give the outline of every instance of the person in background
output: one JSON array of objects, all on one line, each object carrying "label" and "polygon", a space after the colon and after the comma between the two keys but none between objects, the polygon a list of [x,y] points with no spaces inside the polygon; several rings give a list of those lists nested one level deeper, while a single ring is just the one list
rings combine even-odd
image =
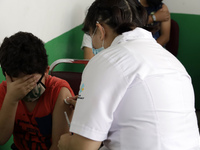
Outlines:
[{"label": "person in background", "polygon": [[89,59],[89,60],[94,56],[94,52],[93,54],[91,43],[92,45],[91,41],[92,43],[91,38],[89,35],[85,34],[83,36],[82,46],[81,44],[81,49],[83,50],[84,54],[84,59]]},{"label": "person in background", "polygon": [[[169,40],[170,38],[170,33],[171,23],[170,14],[166,5],[162,3],[162,0],[139,0],[139,1],[146,9],[149,16],[148,22],[146,26],[144,28],[151,32],[154,38],[157,42],[163,46],[165,46]],[[158,20],[155,14],[161,9],[166,11],[164,12],[168,12],[169,17],[168,20]]]},{"label": "person in background", "polygon": [[[159,26],[161,25],[160,23],[162,23],[162,29],[160,34],[159,30],[155,35],[154,37],[161,45],[165,45],[169,39],[169,37],[170,35],[168,30],[170,30],[170,23],[169,25],[170,19],[170,14],[168,9],[166,5],[162,3],[158,6],[160,7],[155,7],[157,8],[155,12],[155,9],[151,15],[151,13],[150,11],[148,18],[147,26],[149,26],[153,27],[153,24],[158,24],[159,21]],[[84,33],[81,48],[84,52],[84,59],[91,59],[95,54],[93,53],[96,53],[92,51],[91,41],[91,37],[89,35],[85,34]],[[152,0],[147,0],[150,4],[150,6],[152,2],[154,4]],[[152,15],[156,20],[157,21],[153,21]],[[145,26],[146,29],[151,30],[152,30],[152,28],[150,29]],[[147,7],[147,9],[150,9],[152,7]],[[155,28],[159,28],[161,27],[156,26]],[[160,37],[158,40],[159,35]],[[154,8],[153,5],[152,8]],[[148,6],[147,3],[146,5]],[[156,30],[158,29],[154,29]],[[160,35],[161,33],[161,36]]]},{"label": "person in background", "polygon": [[60,138],[58,146],[60,150],[97,150],[103,140],[104,145],[99,149],[104,150],[198,150],[200,149],[198,128],[194,105],[194,92],[190,77],[183,65],[171,53],[167,51],[159,44],[155,40],[150,32],[142,28],[147,23],[147,13],[144,7],[139,4],[137,0],[95,0],[90,7],[87,14],[84,22],[83,31],[91,37],[92,41],[92,47],[97,54],[88,63],[83,72],[81,84],[70,128],[70,130],[73,134],[63,134]]},{"label": "person in background", "polygon": [[64,114],[65,110],[71,119],[73,111],[68,106],[64,105],[63,99],[70,96],[74,96],[74,94],[68,83],[64,80],[48,75],[49,70],[48,59],[44,45],[42,41],[31,33],[23,32],[19,32],[8,38],[5,38],[0,48],[0,62],[2,69],[2,71],[6,78],[0,85],[0,145],[6,143],[13,133],[14,140],[14,144],[12,145],[12,149],[17,150],[56,150],[58,149],[57,145],[59,139],[62,134],[69,132],[69,129]]}]

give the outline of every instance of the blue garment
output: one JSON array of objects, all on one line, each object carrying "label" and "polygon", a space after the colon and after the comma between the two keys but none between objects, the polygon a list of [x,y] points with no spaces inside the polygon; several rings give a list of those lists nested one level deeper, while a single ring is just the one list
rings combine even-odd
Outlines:
[{"label": "blue garment", "polygon": [[[152,34],[155,40],[156,39],[157,40],[160,35],[160,31],[159,33],[160,27],[160,22],[154,22],[152,23],[147,25],[145,28],[146,29],[152,32]],[[156,12],[160,9],[162,8],[163,3],[160,4],[160,5],[152,7],[145,7],[147,11],[148,15],[150,15],[153,11],[155,13]]]}]

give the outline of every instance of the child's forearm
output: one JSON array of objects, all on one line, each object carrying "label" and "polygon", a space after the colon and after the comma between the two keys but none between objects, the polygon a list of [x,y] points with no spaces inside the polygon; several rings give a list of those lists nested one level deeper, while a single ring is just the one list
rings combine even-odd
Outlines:
[{"label": "child's forearm", "polygon": [[18,104],[17,102],[12,102],[12,101],[10,102],[7,97],[5,97],[4,102],[1,108],[0,113],[0,145],[2,145],[6,143],[9,139],[11,136],[13,132],[14,126],[15,116]]}]

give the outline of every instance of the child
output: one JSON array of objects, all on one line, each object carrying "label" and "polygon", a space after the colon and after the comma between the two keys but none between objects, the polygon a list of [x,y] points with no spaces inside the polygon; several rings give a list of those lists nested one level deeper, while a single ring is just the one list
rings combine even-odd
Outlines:
[{"label": "child", "polygon": [[66,111],[71,120],[72,112],[68,105],[64,105],[63,99],[70,96],[75,96],[69,84],[65,81],[55,77],[48,75],[49,69],[47,55],[43,42],[31,33],[19,32],[9,38],[5,38],[0,48],[0,62],[3,73],[6,77],[6,81],[3,81],[0,85],[0,144],[6,143],[13,133],[14,141],[14,145],[15,149],[24,150],[30,149],[47,150],[47,149],[56,150],[60,135],[69,131],[64,113]]}]

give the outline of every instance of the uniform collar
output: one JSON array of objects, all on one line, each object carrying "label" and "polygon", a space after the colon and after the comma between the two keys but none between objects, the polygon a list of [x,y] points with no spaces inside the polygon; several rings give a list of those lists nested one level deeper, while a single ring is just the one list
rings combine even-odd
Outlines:
[{"label": "uniform collar", "polygon": [[130,41],[142,38],[152,38],[152,36],[151,32],[148,31],[144,29],[138,27],[134,29],[134,30],[122,33],[122,34],[117,36],[113,41],[111,45],[112,46],[116,45],[123,42]]}]

